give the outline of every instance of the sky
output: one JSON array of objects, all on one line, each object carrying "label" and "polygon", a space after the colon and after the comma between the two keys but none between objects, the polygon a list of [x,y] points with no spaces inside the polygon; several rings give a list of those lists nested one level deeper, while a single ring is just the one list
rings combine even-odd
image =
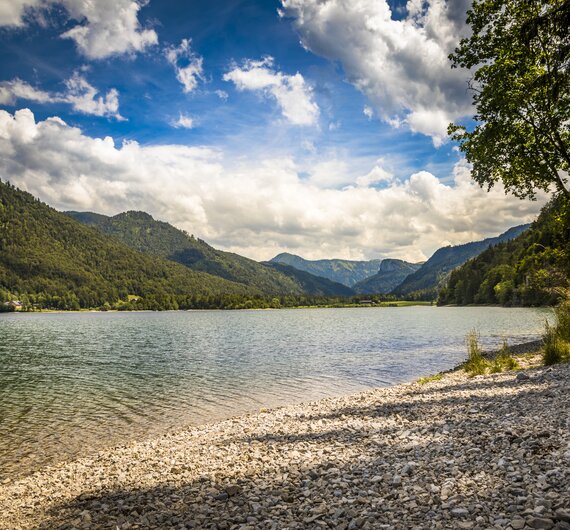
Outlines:
[{"label": "sky", "polygon": [[487,193],[471,181],[469,165],[445,133],[449,122],[472,124],[473,110],[467,84],[470,72],[450,68],[448,56],[468,30],[464,20],[471,0],[168,0],[0,0],[0,176],[60,210],[93,211],[110,215],[129,210],[143,210],[219,247],[259,260],[269,259],[282,251],[310,258],[368,259],[389,257],[423,261],[439,247],[488,237],[535,218],[546,197],[533,202],[506,195],[500,185]]}]

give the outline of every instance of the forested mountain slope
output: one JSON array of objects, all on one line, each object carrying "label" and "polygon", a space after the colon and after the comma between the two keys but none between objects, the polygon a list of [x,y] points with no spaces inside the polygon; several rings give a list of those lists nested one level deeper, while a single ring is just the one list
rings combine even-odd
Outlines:
[{"label": "forested mountain slope", "polygon": [[515,238],[527,229],[530,225],[522,225],[511,228],[499,236],[461,245],[444,247],[439,249],[414,273],[408,276],[392,293],[397,296],[405,298],[410,296],[414,298],[435,299],[439,290],[445,283],[450,272],[493,245]]},{"label": "forested mountain slope", "polygon": [[541,305],[555,304],[560,295],[560,288],[568,287],[570,275],[570,201],[563,196],[559,196],[546,207],[531,228],[512,240],[489,248],[479,255],[451,273],[447,286],[440,291],[438,304],[464,304]]},{"label": "forested mountain slope", "polygon": [[299,256],[287,253],[281,253],[270,260],[271,262],[280,263],[294,267],[299,270],[305,271],[315,275],[323,277],[335,282],[341,283],[349,287],[377,273],[382,261],[381,259],[366,261],[359,261],[336,259],[307,260]]},{"label": "forested mountain slope", "polygon": [[[192,271],[181,265],[135,251],[124,244],[74,220],[39,201],[29,194],[0,181],[0,299],[5,300],[17,297],[30,304],[65,309],[74,309],[116,304],[121,300],[127,305],[136,303],[138,308],[166,309],[199,305],[215,306],[216,297],[254,295],[259,292],[245,286],[201,272]],[[133,303],[134,297],[141,299]]]},{"label": "forested mountain slope", "polygon": [[264,265],[274,269],[291,278],[299,284],[306,293],[319,296],[350,296],[355,294],[354,290],[345,285],[295,268],[291,266],[275,262],[263,262]]},{"label": "forested mountain slope", "polygon": [[177,262],[193,270],[206,272],[223,278],[250,286],[267,294],[321,294],[304,289],[299,282],[277,270],[265,266],[253,260],[231,253],[218,250],[212,247],[205,242],[165,222],[158,221],[145,212],[131,211],[110,217],[88,212],[65,212],[71,217],[94,227],[103,233],[114,237],[136,250]]}]

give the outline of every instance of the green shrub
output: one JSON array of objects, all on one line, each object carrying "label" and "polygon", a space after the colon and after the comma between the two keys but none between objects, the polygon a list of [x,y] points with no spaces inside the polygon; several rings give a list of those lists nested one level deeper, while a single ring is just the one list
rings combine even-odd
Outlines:
[{"label": "green shrub", "polygon": [[483,358],[481,349],[479,343],[479,335],[474,329],[466,335],[466,342],[468,353],[468,358],[464,366],[466,372],[473,376],[485,374],[488,367],[488,361]]},{"label": "green shrub", "polygon": [[512,352],[507,343],[504,339],[502,345],[497,355],[490,364],[490,373],[498,373],[506,371],[519,370],[523,368],[521,366],[513,356]]},{"label": "green shrub", "polygon": [[434,381],[438,381],[442,379],[443,375],[444,374],[434,374],[436,375],[426,376],[421,378],[416,382],[420,385],[424,385],[430,382]]},{"label": "green shrub", "polygon": [[507,371],[519,370],[523,368],[521,366],[517,361],[512,355],[508,354],[500,354],[492,361],[490,368],[490,373],[497,373]]},{"label": "green shrub", "polygon": [[543,361],[545,365],[552,365],[570,359],[570,290],[566,289],[561,292],[563,296],[562,300],[555,309],[556,324],[552,326],[546,321],[545,328],[545,333],[543,337],[544,342],[543,351]]},{"label": "green shrub", "polygon": [[556,329],[557,336],[563,341],[570,342],[570,297],[568,297],[560,303],[555,309],[555,315],[557,320]]},{"label": "green shrub", "polygon": [[504,339],[503,338],[501,347],[499,351],[499,356],[512,356],[512,352],[507,343],[506,339]]},{"label": "green shrub", "polygon": [[552,326],[546,321],[545,328],[545,333],[543,338],[544,342],[543,351],[543,363],[548,366],[562,362],[568,356],[568,345],[559,337],[558,326]]}]

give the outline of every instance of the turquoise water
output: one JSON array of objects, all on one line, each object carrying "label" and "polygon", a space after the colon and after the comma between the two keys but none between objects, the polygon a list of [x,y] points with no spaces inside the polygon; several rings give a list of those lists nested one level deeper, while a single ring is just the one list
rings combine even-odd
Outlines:
[{"label": "turquoise water", "polygon": [[403,382],[456,365],[465,355],[464,336],[473,327],[480,332],[483,345],[497,345],[503,337],[521,342],[538,337],[551,311],[542,309],[513,309],[489,307],[443,308],[417,306],[402,308],[307,309],[270,311],[199,311],[183,312],[2,314],[0,320],[0,476],[20,475],[38,467],[123,442],[252,411]]}]

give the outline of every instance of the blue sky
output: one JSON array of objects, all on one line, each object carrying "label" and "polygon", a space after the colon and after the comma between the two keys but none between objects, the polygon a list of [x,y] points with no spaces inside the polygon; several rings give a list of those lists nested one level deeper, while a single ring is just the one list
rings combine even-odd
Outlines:
[{"label": "blue sky", "polygon": [[111,214],[131,208],[144,209],[217,245],[262,260],[284,249],[311,257],[369,258],[387,256],[421,259],[443,244],[458,243],[495,233],[532,217],[539,207],[505,198],[501,191],[490,201],[469,183],[467,166],[445,135],[445,126],[451,120],[469,120],[471,110],[466,85],[468,73],[451,72],[446,57],[466,29],[464,22],[468,1],[388,2],[384,0],[326,0],[261,0],[169,1],[99,0],[89,7],[81,0],[0,0],[0,105],[5,140],[0,142],[2,176],[59,208],[88,209]]}]

